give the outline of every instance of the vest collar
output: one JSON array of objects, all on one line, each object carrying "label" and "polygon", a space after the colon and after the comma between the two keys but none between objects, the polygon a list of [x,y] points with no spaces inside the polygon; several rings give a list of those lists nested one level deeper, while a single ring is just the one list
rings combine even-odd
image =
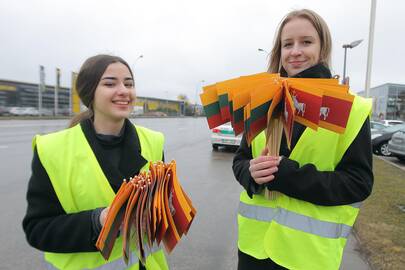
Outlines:
[{"label": "vest collar", "polygon": [[115,146],[121,149],[121,160],[118,167],[112,165],[109,161],[109,157],[104,154],[102,143],[97,136],[93,127],[93,123],[89,118],[80,123],[83,132],[103,172],[115,191],[117,191],[121,184],[124,178],[128,179],[130,177],[139,174],[140,170],[148,161],[141,155],[141,147],[138,135],[134,126],[127,118],[124,124],[125,126],[122,141]]}]

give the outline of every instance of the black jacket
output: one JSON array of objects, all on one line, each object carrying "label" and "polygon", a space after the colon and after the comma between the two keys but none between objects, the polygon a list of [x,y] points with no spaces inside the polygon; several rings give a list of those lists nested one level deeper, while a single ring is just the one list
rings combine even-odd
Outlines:
[{"label": "black jacket", "polygon": [[[58,199],[51,183],[48,175],[41,162],[35,148],[32,164],[32,175],[29,181],[27,195],[27,199],[28,205],[26,214],[23,221],[23,227],[28,242],[32,246],[43,251],[62,253],[73,252],[87,252],[96,251],[95,243],[100,231],[99,216],[101,209],[90,210],[71,214],[67,214],[62,207]],[[80,124],[85,136],[113,190],[117,192],[124,178],[128,178],[138,174],[140,170],[147,162],[141,155],[141,150],[138,135],[129,120],[126,120],[119,136],[111,136],[96,134],[90,119],[81,122]]]},{"label": "black jacket", "polygon": [[[326,172],[318,171],[313,164],[307,164],[301,167],[297,162],[288,158],[291,152],[287,147],[285,135],[283,134],[279,155],[284,157],[281,161],[273,181],[265,185],[259,185],[255,183],[249,172],[249,162],[252,158],[252,153],[251,149],[248,145],[244,136],[233,160],[233,168],[234,174],[237,180],[246,190],[249,196],[259,193],[266,187],[271,190],[275,190],[297,199],[307,201],[315,204],[328,206],[350,204],[356,202],[362,201],[370,195],[373,183],[372,158],[370,128],[369,118],[367,118],[357,136],[345,153],[341,160],[337,165],[334,171]],[[330,71],[325,67],[321,65],[317,65],[300,73],[293,77],[308,78],[331,78]],[[294,147],[304,131],[306,127],[300,124],[295,122],[293,129],[292,142],[291,147]]]}]

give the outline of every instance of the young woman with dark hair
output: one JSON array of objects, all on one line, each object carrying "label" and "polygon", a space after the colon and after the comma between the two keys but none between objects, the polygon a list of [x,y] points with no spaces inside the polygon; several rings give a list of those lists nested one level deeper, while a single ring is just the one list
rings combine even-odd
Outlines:
[{"label": "young woman with dark hair", "polygon": [[86,60],[80,70],[76,84],[79,97],[88,110],[71,119],[70,128],[61,131],[41,136],[36,136],[33,141],[34,153],[32,164],[32,173],[28,186],[27,197],[28,207],[23,222],[23,228],[30,245],[44,252],[45,261],[49,269],[169,269],[162,249],[154,248],[147,257],[145,266],[140,263],[136,253],[132,253],[129,266],[125,265],[122,256],[122,240],[118,236],[109,261],[105,261],[95,246],[96,241],[106,218],[110,204],[124,179],[128,179],[141,171],[148,170],[149,161],[163,160],[164,135],[160,133],[132,124],[128,119],[135,100],[134,76],[129,66],[122,58],[108,55],[96,55]]}]

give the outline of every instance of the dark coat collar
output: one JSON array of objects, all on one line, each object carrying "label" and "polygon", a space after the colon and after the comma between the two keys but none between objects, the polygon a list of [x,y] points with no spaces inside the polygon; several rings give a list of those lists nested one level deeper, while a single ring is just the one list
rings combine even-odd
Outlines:
[{"label": "dark coat collar", "polygon": [[110,183],[115,186],[117,185],[121,185],[123,179],[139,174],[140,170],[148,161],[141,155],[141,147],[138,135],[134,126],[127,118],[124,123],[125,127],[123,137],[121,141],[117,144],[112,144],[116,147],[120,147],[121,151],[121,159],[118,167],[113,166],[109,161],[109,157],[104,154],[102,143],[99,138],[97,138],[91,119],[85,119],[80,124],[84,134],[91,148],[95,155],[100,166]]},{"label": "dark coat collar", "polygon": [[[291,77],[296,78],[332,78],[332,76],[330,71],[327,67],[322,64],[318,64],[316,65],[311,67]],[[280,71],[280,75],[283,77],[288,77],[287,73],[286,72],[283,67],[282,67]]]}]

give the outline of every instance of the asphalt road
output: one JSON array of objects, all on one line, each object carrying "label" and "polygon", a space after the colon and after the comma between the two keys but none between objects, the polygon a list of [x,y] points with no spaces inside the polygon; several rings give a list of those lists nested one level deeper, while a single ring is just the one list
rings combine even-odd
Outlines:
[{"label": "asphalt road", "polygon": [[[168,258],[171,269],[187,270],[192,269],[214,269],[219,270],[236,269],[237,255],[236,241],[237,235],[236,213],[239,195],[241,189],[234,178],[231,168],[233,152],[225,150],[213,152],[209,140],[210,132],[207,127],[206,120],[202,118],[169,118],[165,119],[135,119],[135,123],[163,132],[166,138],[165,149],[166,162],[174,158],[177,162],[179,178],[184,189],[192,199],[194,205],[197,209],[197,216],[187,236],[182,238],[179,244]],[[2,177],[0,184],[0,210],[2,214],[0,220],[0,235],[1,239],[0,252],[2,259],[0,263],[0,269],[43,269],[42,254],[27,244],[21,225],[22,219],[25,213],[26,205],[25,195],[30,172],[30,164],[32,156],[31,143],[32,137],[36,134],[42,134],[65,128],[67,124],[67,120],[2,120],[0,124],[0,170]],[[362,261],[356,248],[357,243],[352,236],[345,251],[344,259],[341,269],[368,269],[367,265]]]}]

